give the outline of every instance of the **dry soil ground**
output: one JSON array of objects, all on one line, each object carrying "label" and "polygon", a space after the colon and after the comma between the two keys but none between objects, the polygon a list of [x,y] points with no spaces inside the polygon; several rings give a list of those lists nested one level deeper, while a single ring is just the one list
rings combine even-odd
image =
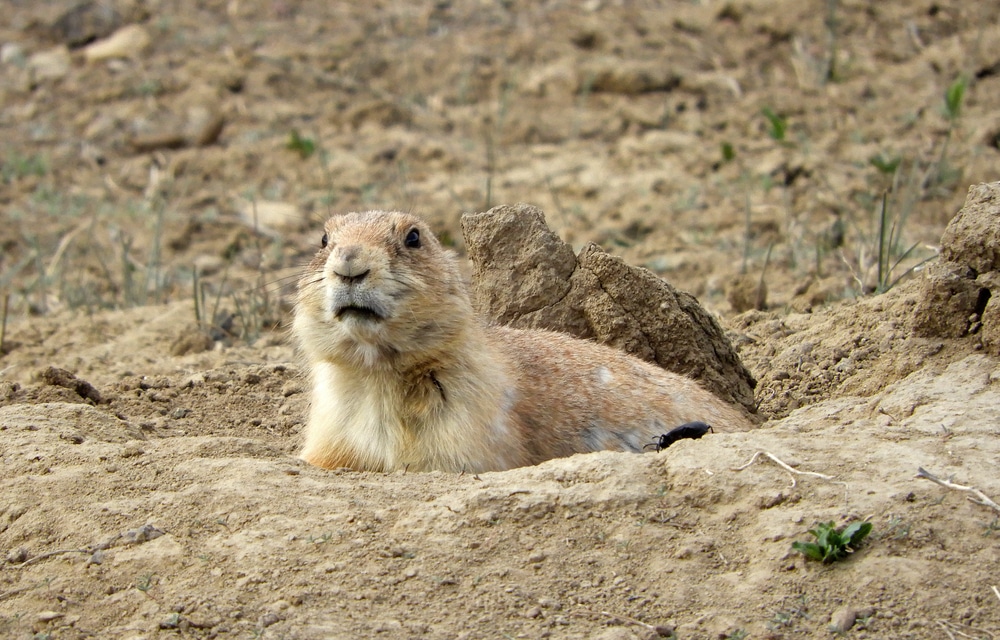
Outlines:
[{"label": "dry soil ground", "polygon": [[[6,330],[0,343],[0,636],[13,638],[644,637],[659,633],[686,639],[826,637],[832,623],[854,638],[1000,638],[1000,513],[916,476],[918,467],[1000,497],[1000,365],[980,300],[969,314],[919,272],[878,293],[936,251],[970,184],[996,180],[1000,122],[1000,5],[962,0],[845,0],[394,2],[159,0],[97,4],[61,20],[72,3],[7,0],[0,23],[0,281]],[[715,435],[642,456],[602,453],[485,475],[333,473],[305,466],[294,458],[307,402],[301,368],[283,333],[296,272],[318,243],[319,221],[331,212],[378,207],[419,211],[461,252],[460,214],[504,202],[531,202],[545,209],[550,225],[577,247],[590,240],[696,294],[722,321],[754,376],[764,425],[752,433]],[[790,549],[817,521],[861,521],[875,525],[867,542],[846,561],[820,566]],[[737,472],[758,450],[831,479],[790,475],[765,458]],[[958,331],[914,331],[914,317],[957,318]],[[886,238],[880,244],[879,211],[886,190]],[[119,29],[117,41],[86,47]]]}]

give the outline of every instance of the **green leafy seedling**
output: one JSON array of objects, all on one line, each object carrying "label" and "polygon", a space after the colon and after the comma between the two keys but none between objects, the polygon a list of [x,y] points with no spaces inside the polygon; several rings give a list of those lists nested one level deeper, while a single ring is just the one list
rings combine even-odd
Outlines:
[{"label": "green leafy seedling", "polygon": [[316,143],[310,138],[302,137],[297,130],[293,130],[290,135],[286,148],[290,150],[295,151],[299,154],[301,158],[306,159],[313,155],[316,149]]},{"label": "green leafy seedling", "polygon": [[764,107],[761,112],[763,116],[767,119],[769,124],[768,135],[776,141],[781,142],[785,140],[787,127],[787,122],[785,118],[777,114],[769,107]]},{"label": "green leafy seedling", "polygon": [[721,153],[723,162],[728,162],[732,161],[735,157],[735,151],[731,143],[727,142],[723,142],[721,145]]},{"label": "green leafy seedling", "polygon": [[841,559],[852,553],[863,540],[872,531],[872,524],[868,522],[859,522],[849,525],[842,530],[838,531],[834,522],[820,523],[815,528],[808,531],[816,538],[816,542],[793,542],[792,547],[810,559],[828,563]]},{"label": "green leafy seedling", "polygon": [[948,88],[945,93],[945,109],[947,118],[951,121],[955,121],[959,117],[966,89],[968,85],[968,79],[964,74],[953,82]]},{"label": "green leafy seedling", "polygon": [[873,155],[869,159],[869,163],[877,169],[881,173],[890,176],[894,174],[898,168],[901,162],[901,157],[896,155],[889,155],[883,152]]}]

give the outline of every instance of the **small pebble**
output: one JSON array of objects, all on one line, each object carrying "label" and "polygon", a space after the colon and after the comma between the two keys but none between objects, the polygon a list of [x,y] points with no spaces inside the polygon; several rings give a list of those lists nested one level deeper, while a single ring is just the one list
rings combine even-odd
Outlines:
[{"label": "small pebble", "polygon": [[27,549],[23,547],[19,547],[10,551],[9,551],[6,557],[7,562],[13,564],[19,564],[25,562],[29,557]]},{"label": "small pebble", "polygon": [[174,629],[178,628],[180,621],[180,615],[176,613],[173,613],[159,623],[159,629]]},{"label": "small pebble", "polygon": [[[859,611],[853,607],[846,606],[839,609],[832,614],[829,627],[831,632],[838,633],[844,633],[853,627],[859,615]],[[871,615],[869,608],[864,611]]]},{"label": "small pebble", "polygon": [[267,627],[272,625],[280,621],[279,616],[275,613],[269,612],[261,616],[259,623],[261,627]]}]

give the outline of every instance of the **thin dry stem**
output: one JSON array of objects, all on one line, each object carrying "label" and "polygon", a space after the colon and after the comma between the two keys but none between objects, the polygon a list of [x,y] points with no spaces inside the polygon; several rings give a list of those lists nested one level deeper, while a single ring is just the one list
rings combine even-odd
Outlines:
[{"label": "thin dry stem", "polygon": [[31,585],[29,586],[23,587],[10,590],[0,593],[0,601],[20,594],[31,590],[37,587],[39,585]]},{"label": "thin dry stem", "polygon": [[988,497],[981,491],[973,487],[961,485],[940,478],[929,472],[922,467],[918,467],[918,472],[916,477],[927,479],[946,488],[966,492],[972,494],[968,499],[974,503],[991,508],[991,509],[1000,514],[1000,505]]},{"label": "thin dry stem", "polygon": [[[937,620],[936,622],[952,640],[957,640],[958,637],[967,638],[974,640],[980,640],[984,638],[994,639],[993,633],[966,625],[960,625],[944,620]],[[962,630],[974,633],[976,635],[971,635]]]},{"label": "thin dry stem", "polygon": [[71,553],[91,554],[93,552],[87,549],[62,549],[48,552],[35,556],[19,564],[14,565],[15,568],[23,568],[40,561],[51,557]]},{"label": "thin dry stem", "polygon": [[576,611],[583,614],[587,614],[595,616],[604,616],[624,622],[644,627],[649,630],[656,630],[655,626],[621,614],[616,614],[606,611],[597,611],[581,607],[581,608]]},{"label": "thin dry stem", "polygon": [[45,559],[56,556],[71,553],[93,554],[97,551],[105,550],[109,548],[119,539],[123,537],[123,534],[116,534],[104,542],[89,546],[84,548],[55,550],[35,556],[19,564],[12,565],[16,568],[23,568]]},{"label": "thin dry stem", "polygon": [[748,462],[741,466],[733,469],[735,471],[740,471],[750,466],[762,455],[770,459],[786,471],[792,475],[792,487],[794,488],[797,483],[794,475],[802,475],[820,478],[826,480],[833,480],[834,476],[823,474],[816,472],[811,472],[798,470],[785,463],[769,452],[763,451],[757,451]]},{"label": "thin dry stem", "polygon": [[52,258],[48,266],[45,271],[45,277],[50,280],[55,274],[62,257],[74,238],[81,232],[87,229],[94,222],[90,219],[86,219],[62,237]]},{"label": "thin dry stem", "polygon": [[2,316],[0,316],[0,357],[5,353],[4,346],[6,334],[6,330],[9,308],[10,294],[5,292],[3,299]]}]

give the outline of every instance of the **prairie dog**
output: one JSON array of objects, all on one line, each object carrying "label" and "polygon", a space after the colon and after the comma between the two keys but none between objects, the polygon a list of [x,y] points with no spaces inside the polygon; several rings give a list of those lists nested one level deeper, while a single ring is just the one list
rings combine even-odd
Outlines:
[{"label": "prairie dog", "polygon": [[489,326],[476,317],[453,252],[444,249],[421,218],[406,213],[371,211],[335,216],[326,222],[320,248],[299,281],[292,331],[311,375],[312,397],[301,458],[319,467],[387,471],[399,469],[483,472],[536,464],[551,458],[606,449],[637,452],[673,427],[692,421],[708,422],[718,431],[744,430],[751,427],[741,412],[700,387],[698,383],[608,347],[553,332]]}]

